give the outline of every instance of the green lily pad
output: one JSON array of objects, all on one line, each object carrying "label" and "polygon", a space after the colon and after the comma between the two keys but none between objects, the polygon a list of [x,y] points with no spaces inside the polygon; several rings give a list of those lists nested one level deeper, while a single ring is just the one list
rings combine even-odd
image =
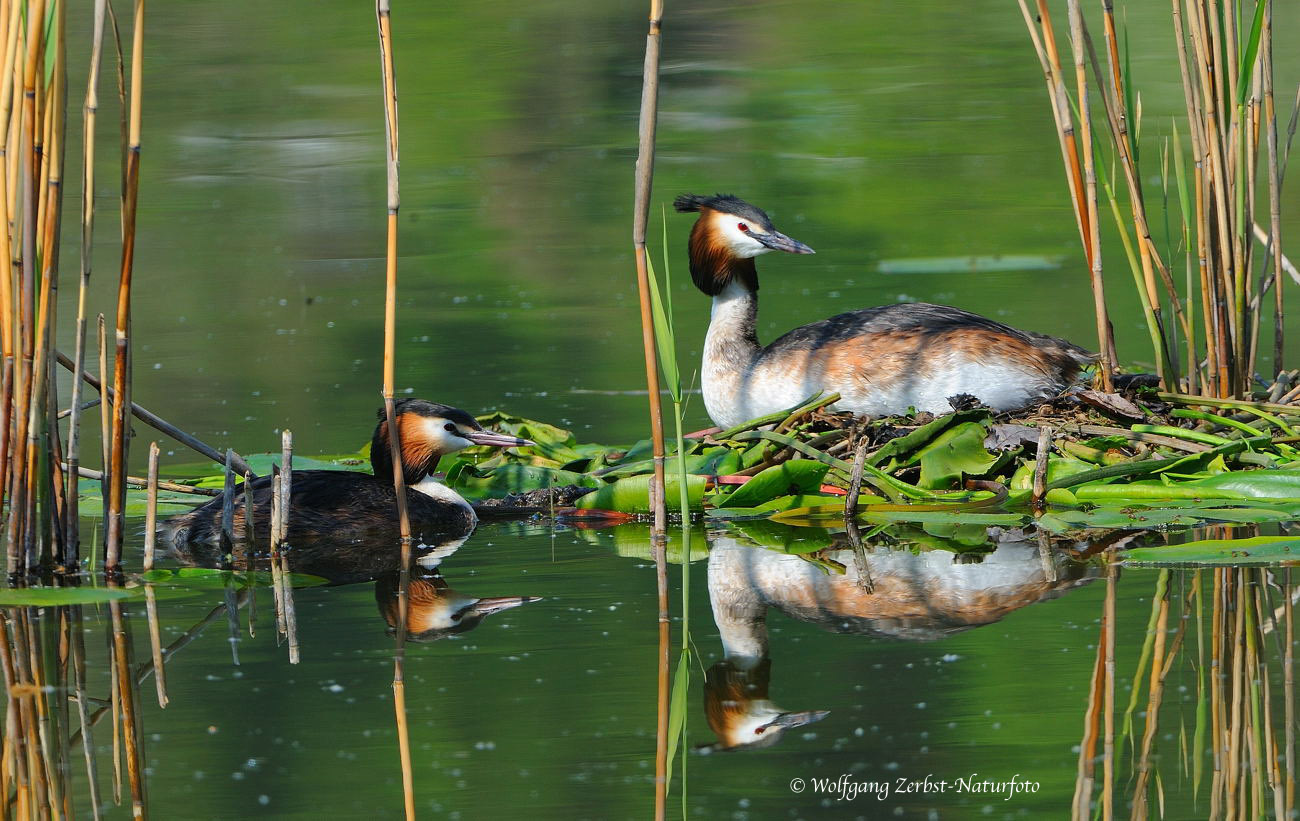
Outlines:
[{"label": "green lily pad", "polygon": [[806,509],[825,509],[834,507],[842,514],[844,506],[844,497],[818,494],[784,495],[757,506],[749,508],[726,507],[709,509],[706,514],[711,518],[722,520],[731,520],[743,518],[764,518],[778,512]]},{"label": "green lily pad", "polygon": [[[162,518],[187,512],[198,506],[210,501],[213,497],[167,491],[159,491],[158,496],[158,516]],[[81,516],[89,518],[99,518],[103,516],[103,504],[99,481],[83,479],[78,484],[78,509]],[[144,517],[147,510],[147,490],[128,488],[124,513],[127,517]]]},{"label": "green lily pad", "polygon": [[1023,514],[920,510],[916,511],[901,510],[879,511],[860,511],[857,517],[859,521],[874,523],[910,522],[925,523],[967,524],[986,526],[1017,526],[1025,524],[1031,518]]}]

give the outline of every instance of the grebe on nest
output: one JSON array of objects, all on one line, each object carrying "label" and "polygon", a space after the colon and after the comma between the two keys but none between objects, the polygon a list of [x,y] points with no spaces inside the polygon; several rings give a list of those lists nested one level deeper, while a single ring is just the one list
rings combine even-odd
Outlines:
[{"label": "grebe on nest", "polygon": [[1061,393],[1096,356],[1062,339],[1019,330],[987,318],[951,307],[920,303],[890,305],[849,312],[798,328],[762,348],[755,334],[758,281],[753,257],[775,250],[798,254],[813,254],[813,249],[778,232],[764,211],[731,195],[682,195],[673,202],[677,211],[699,213],[689,241],[690,268],[695,285],[714,301],[704,348],[701,386],[707,411],[714,423],[725,428],[765,414],[789,408],[817,392],[838,392],[842,398],[831,408],[869,416],[905,414],[911,409],[936,413],[951,411],[947,398],[968,393],[995,410],[1011,410]]},{"label": "grebe on nest", "polygon": [[[472,506],[455,491],[432,477],[441,456],[473,446],[515,447],[533,445],[532,441],[485,430],[467,411],[420,399],[403,399],[395,402],[395,418],[399,430],[409,518],[419,534],[443,536],[468,533],[478,521]],[[370,448],[371,474],[339,470],[296,470],[292,473],[287,539],[290,544],[322,540],[337,543],[360,540],[378,531],[390,530],[398,519],[392,462],[385,411],[381,408]],[[220,540],[222,505],[218,498],[186,514],[174,517],[159,526],[164,542],[176,549],[188,544],[218,544]],[[268,539],[273,478],[266,476],[253,480],[254,539]],[[243,487],[236,492],[234,510],[234,540],[248,540]]]}]

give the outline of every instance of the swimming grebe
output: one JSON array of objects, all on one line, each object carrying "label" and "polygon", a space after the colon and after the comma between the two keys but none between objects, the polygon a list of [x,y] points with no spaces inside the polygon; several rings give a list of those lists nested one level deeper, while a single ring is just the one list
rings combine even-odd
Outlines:
[{"label": "swimming grebe", "polygon": [[679,212],[699,212],[689,240],[690,271],[697,287],[714,301],[704,348],[701,385],[707,411],[714,423],[725,428],[765,414],[789,408],[817,392],[838,392],[842,398],[832,408],[869,416],[901,414],[913,409],[940,414],[951,410],[947,398],[968,393],[995,410],[1011,410],[1061,393],[1096,356],[1062,339],[1018,330],[981,316],[950,307],[922,303],[889,305],[849,312],[798,328],[762,348],[755,334],[758,283],[754,258],[773,249],[803,255],[815,251],[777,231],[764,211],[731,195],[682,195],[673,202]]},{"label": "swimming grebe", "polygon": [[[418,534],[443,537],[472,530],[478,519],[471,505],[456,492],[432,478],[440,457],[475,445],[514,447],[533,445],[532,441],[485,430],[467,411],[420,399],[403,399],[395,402],[395,418],[399,429],[409,517]],[[398,519],[386,415],[381,407],[370,449],[372,474],[338,470],[295,470],[291,479],[291,495],[287,539],[289,543],[322,539],[334,542],[354,541],[391,528]],[[216,499],[186,514],[171,518],[159,527],[165,543],[174,547],[194,543],[218,544],[221,530],[221,499]],[[254,540],[269,540],[272,477],[266,476],[253,480]],[[234,536],[237,541],[247,540],[243,487],[236,491],[234,513]]]}]

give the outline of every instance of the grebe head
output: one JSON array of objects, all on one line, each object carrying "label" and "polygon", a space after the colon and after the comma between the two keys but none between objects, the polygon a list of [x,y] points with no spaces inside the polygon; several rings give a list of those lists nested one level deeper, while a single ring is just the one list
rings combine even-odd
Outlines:
[{"label": "grebe head", "polygon": [[675,198],[674,207],[679,212],[698,212],[700,216],[692,230],[690,245],[691,272],[696,285],[707,295],[716,295],[733,279],[738,279],[751,290],[757,290],[757,280],[751,260],[755,257],[773,250],[799,254],[815,254],[812,248],[777,231],[764,211],[734,196],[718,194],[711,197],[687,194]]},{"label": "grebe head", "polygon": [[[402,399],[395,403],[394,411],[399,433],[405,479],[408,484],[413,484],[434,471],[441,456],[456,452],[475,445],[499,447],[520,447],[534,445],[532,441],[486,430],[466,411],[446,405],[419,399]],[[392,476],[392,467],[390,446],[385,409],[381,407],[376,414],[379,420],[372,442],[370,456],[375,476]]]}]

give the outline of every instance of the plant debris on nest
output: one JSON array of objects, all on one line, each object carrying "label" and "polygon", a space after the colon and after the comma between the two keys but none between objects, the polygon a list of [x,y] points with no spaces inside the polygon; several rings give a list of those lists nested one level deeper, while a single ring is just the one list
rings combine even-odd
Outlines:
[{"label": "plant debris on nest", "polygon": [[[1300,391],[1286,392],[1297,375],[1285,374],[1285,379],[1247,402],[1159,392],[1132,379],[1114,394],[1081,388],[1017,412],[996,414],[964,397],[953,397],[953,413],[869,419],[827,410],[839,396],[815,396],[796,408],[755,419],[728,430],[704,430],[685,439],[686,497],[689,511],[719,522],[765,520],[807,526],[845,521],[846,501],[858,488],[854,519],[877,527],[910,522],[931,531],[957,527],[1034,527],[1059,534],[1089,529],[1154,529],[1208,523],[1280,523],[1300,519],[1300,405],[1292,405]],[[471,449],[444,460],[445,482],[472,502],[484,517],[543,515],[592,517],[610,522],[649,514],[653,454],[648,439],[629,446],[581,443],[564,428],[499,412],[480,417],[485,426],[535,441],[534,446],[510,450]],[[679,461],[672,445],[665,461],[668,511],[680,515]]]},{"label": "plant debris on nest", "polygon": [[[916,521],[918,516],[956,516],[965,521],[1015,525],[1036,511],[1075,511],[1048,524],[1061,528],[1147,526],[1182,523],[1199,515],[1210,521],[1278,520],[1280,515],[1300,515],[1299,408],[1276,386],[1252,401],[1221,400],[1158,392],[1143,378],[1131,378],[1113,393],[1080,388],[1014,413],[994,413],[968,396],[952,396],[953,413],[869,419],[827,409],[838,396],[817,396],[788,411],[771,414],[724,431],[713,429],[690,436],[685,447],[689,509],[720,519],[773,518],[785,521],[843,515],[850,487],[860,485],[859,516]],[[650,513],[649,485],[654,466],[648,441],[626,447],[580,444],[565,430],[497,413],[484,422],[535,440],[539,445],[451,466],[447,482],[489,510],[604,511],[637,515]],[[678,509],[677,457],[670,451],[667,460],[669,510]],[[1049,447],[1039,454],[1039,439],[1046,433]]]}]

